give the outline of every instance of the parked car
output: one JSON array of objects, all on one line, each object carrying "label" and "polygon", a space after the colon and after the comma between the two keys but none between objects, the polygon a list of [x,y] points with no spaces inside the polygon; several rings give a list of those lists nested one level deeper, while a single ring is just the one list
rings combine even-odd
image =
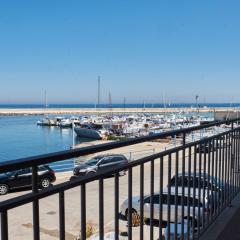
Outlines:
[{"label": "parked car", "polygon": [[225,143],[225,144],[224,146],[222,142],[220,145],[220,140],[222,140],[221,136],[218,141],[214,143],[214,146],[212,142],[202,143],[199,145],[197,145],[196,149],[196,153],[204,153],[202,154],[206,153],[207,154],[211,152],[216,151],[221,148],[221,149],[231,146],[231,143]]},{"label": "parked car", "polygon": [[[211,205],[210,201],[211,197],[210,195],[209,200],[207,196],[203,197],[203,191],[196,189],[195,196],[194,198],[192,189],[191,189],[189,198],[190,208],[190,214],[189,216],[192,223],[193,221],[196,227],[199,220],[199,224],[202,225],[202,222],[211,211]],[[169,201],[170,207],[170,222],[175,222],[175,207],[177,207],[177,221],[179,224],[182,220],[182,217],[187,220],[187,211],[188,197],[186,191],[183,199],[184,209],[184,216],[182,216],[182,188],[178,188],[178,192],[176,192],[176,188],[170,188],[170,197]],[[168,218],[168,188],[164,188],[162,197],[161,201],[163,210],[162,211],[162,220],[167,222]],[[153,196],[154,212],[154,220],[159,220],[160,194],[156,192]],[[150,219],[150,195],[144,197],[144,219]],[[140,197],[138,196],[132,198],[132,213],[140,215]],[[120,208],[121,210],[120,214],[120,218],[123,219],[128,220],[128,198],[122,204]],[[177,206],[175,203],[175,194],[177,197]],[[198,205],[200,208],[200,215],[198,215]],[[195,207],[195,216],[194,218],[193,211]]]},{"label": "parked car", "polygon": [[[206,189],[207,193],[206,191],[207,194],[212,191],[214,192],[214,197],[221,199],[224,195],[224,192],[229,188],[228,185],[219,179],[211,176],[206,173],[205,173],[205,177],[204,174],[202,173],[196,173],[195,178],[194,177],[194,173],[190,173],[190,179],[188,173],[185,173],[184,178],[184,180],[182,172],[178,174],[177,187],[182,187],[182,185],[187,188],[188,186],[191,188],[193,188],[195,184],[195,188],[198,188],[199,186],[199,179],[200,181],[200,188],[202,189]],[[170,185],[171,187],[175,187],[175,182],[176,176],[173,176],[171,180]]]},{"label": "parked car", "polygon": [[[175,225],[174,223],[170,223],[169,227],[168,224],[164,230],[163,234],[164,238],[162,239],[167,240],[175,240]],[[187,239],[188,235],[188,224],[186,220],[184,220],[183,235],[182,232],[182,227],[181,223],[177,224],[177,240]],[[189,234],[189,239],[193,239],[193,233],[192,228],[190,225]],[[170,238],[168,238],[168,228],[170,233]]]},{"label": "parked car", "polygon": [[[5,173],[1,174],[0,175],[0,195],[4,195],[8,193],[9,191],[10,190],[23,188],[32,186],[32,169],[30,168],[25,168],[27,169],[23,169]],[[38,166],[38,178],[39,188],[48,188],[56,179],[55,172],[47,165],[43,165],[45,166]]]},{"label": "parked car", "polygon": [[83,176],[99,172],[104,170],[111,169],[114,167],[122,165],[129,163],[128,162],[127,158],[123,155],[117,154],[112,154],[110,155],[100,155],[93,158],[89,160],[83,164],[78,165],[80,166],[75,167],[73,172],[74,176]]}]

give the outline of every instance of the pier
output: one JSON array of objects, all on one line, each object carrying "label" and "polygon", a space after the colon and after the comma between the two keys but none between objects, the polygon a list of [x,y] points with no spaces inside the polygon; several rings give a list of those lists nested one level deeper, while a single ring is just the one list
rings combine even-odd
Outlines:
[{"label": "pier", "polygon": [[196,112],[205,113],[210,112],[233,111],[236,109],[234,108],[198,108],[200,109],[192,108],[110,108],[112,109],[106,108],[53,108],[43,109],[39,108],[27,109],[22,109],[0,108],[0,116],[23,115],[44,115],[42,114],[50,115],[48,114],[59,115],[70,114],[74,115],[79,114],[97,114],[102,113],[100,114],[115,113],[144,113],[142,112],[149,113],[175,113],[184,111],[185,112]]}]

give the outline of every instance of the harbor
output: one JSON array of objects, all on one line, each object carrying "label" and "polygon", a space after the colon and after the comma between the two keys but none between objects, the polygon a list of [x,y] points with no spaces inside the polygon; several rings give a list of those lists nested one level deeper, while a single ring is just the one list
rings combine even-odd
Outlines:
[{"label": "harbor", "polygon": [[[0,161],[5,161],[23,157],[43,154],[53,152],[96,145],[113,141],[120,141],[137,137],[150,136],[155,133],[186,128],[208,123],[214,121],[214,112],[208,112],[204,113],[200,112],[188,112],[183,109],[177,112],[149,113],[145,112],[121,113],[101,113],[95,114],[91,113],[83,114],[64,114],[60,115],[56,114],[32,115],[20,115],[2,116],[0,119],[0,125],[1,133],[0,138],[1,142]],[[133,161],[150,154],[175,147],[182,144],[182,135],[171,138],[159,139],[154,142],[150,142],[140,145],[136,148],[128,147],[121,149],[121,154],[125,155],[127,159]],[[71,159],[51,165],[57,172],[70,171],[78,164],[87,160],[93,156],[88,156],[81,158]],[[227,130],[229,126],[219,126],[203,132],[196,132],[186,138],[186,142],[192,142],[212,135]],[[115,151],[109,151],[105,153],[118,153]]]}]

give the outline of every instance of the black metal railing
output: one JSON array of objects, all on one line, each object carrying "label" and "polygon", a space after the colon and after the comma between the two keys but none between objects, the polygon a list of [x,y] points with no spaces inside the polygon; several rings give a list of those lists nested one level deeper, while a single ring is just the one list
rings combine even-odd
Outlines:
[{"label": "black metal railing", "polygon": [[[9,240],[9,227],[12,223],[8,221],[8,211],[32,203],[33,227],[33,240],[40,240],[40,212],[39,201],[47,197],[58,194],[59,216],[59,240],[65,240],[65,224],[65,208],[66,200],[65,195],[66,191],[80,186],[80,202],[81,210],[79,211],[81,232],[81,240],[87,239],[87,226],[88,214],[86,202],[90,201],[86,190],[89,183],[94,181],[98,182],[98,228],[99,239],[104,239],[105,229],[104,225],[106,210],[104,203],[107,197],[104,193],[106,176],[113,175],[114,210],[112,214],[114,232],[116,240],[124,234],[119,225],[125,219],[127,226],[125,234],[127,239],[165,239],[169,239],[173,235],[175,239],[198,239],[225,207],[230,206],[232,200],[239,191],[240,183],[239,171],[240,167],[239,162],[240,148],[239,150],[240,128],[237,120],[217,122],[205,125],[165,132],[146,137],[142,137],[121,142],[116,142],[55,153],[0,163],[0,173],[32,167],[32,192],[8,199],[0,202],[1,224],[1,240]],[[123,147],[157,139],[177,135],[181,135],[183,139],[183,145],[145,157],[127,164],[97,173],[90,176],[86,176],[58,184],[46,190],[38,190],[37,166],[72,158]],[[187,135],[194,131],[210,128],[222,124],[229,124],[230,128],[221,133],[189,143],[185,141]],[[120,190],[121,184],[119,175],[122,171],[126,171],[127,187],[127,197],[124,203],[120,202]],[[132,195],[137,188],[139,195],[138,202]]]}]

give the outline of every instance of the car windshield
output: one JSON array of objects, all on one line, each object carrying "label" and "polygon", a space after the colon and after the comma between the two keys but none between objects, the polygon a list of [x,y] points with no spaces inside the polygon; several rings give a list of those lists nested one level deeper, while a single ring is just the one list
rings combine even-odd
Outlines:
[{"label": "car windshield", "polygon": [[85,163],[88,165],[92,165],[90,166],[95,165],[96,165],[100,159],[101,158],[93,158],[89,160]]},{"label": "car windshield", "polygon": [[15,174],[17,172],[15,171],[11,172],[8,172],[4,173],[8,176],[11,176]]}]

